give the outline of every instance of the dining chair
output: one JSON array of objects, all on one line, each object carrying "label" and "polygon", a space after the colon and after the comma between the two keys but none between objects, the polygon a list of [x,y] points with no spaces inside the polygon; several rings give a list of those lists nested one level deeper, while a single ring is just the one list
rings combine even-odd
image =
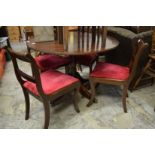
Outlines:
[{"label": "dining chair", "polygon": [[[39,100],[43,102],[44,111],[45,117],[44,124],[44,128],[48,128],[50,120],[50,103],[54,100],[72,91],[74,92],[73,102],[76,112],[80,112],[79,109],[78,105],[76,102],[76,96],[78,92],[80,85],[80,84],[79,80],[73,77],[55,70],[50,70],[43,72],[40,73],[37,65],[33,57],[28,52],[24,54],[20,54],[15,52],[11,49],[9,49],[9,52],[11,56],[13,64],[16,77],[22,88],[25,99],[26,110],[25,119],[29,119],[30,104],[29,95],[30,94]],[[23,62],[29,63],[31,67],[32,71],[32,76],[23,71],[19,65],[18,64],[18,60],[20,60]]]},{"label": "dining chair", "polygon": [[88,106],[92,105],[95,98],[95,88],[96,84],[100,83],[107,84],[123,86],[123,90],[122,101],[123,107],[125,114],[127,111],[126,102],[126,98],[128,95],[127,93],[128,87],[136,71],[136,69],[138,66],[138,62],[139,62],[141,57],[145,50],[148,46],[148,44],[143,42],[142,40],[138,40],[137,45],[137,47],[134,53],[130,63],[128,67],[118,65],[104,62],[98,62],[96,66],[92,72],[91,71],[89,79],[91,87],[91,91],[92,95],[90,100],[88,104],[86,105]]},{"label": "dining chair", "polygon": [[[61,67],[65,67],[65,69],[66,71],[68,66],[71,62],[70,57],[68,56],[62,56],[51,54],[42,54],[42,52],[37,52],[39,53],[35,52],[37,53],[35,59],[36,62],[41,71],[45,71],[51,69],[57,69]],[[28,37],[26,37],[26,42],[27,44],[30,40],[30,38]],[[30,53],[30,50],[27,45],[28,52],[29,51]],[[58,40],[57,39],[57,38],[54,37],[54,39]],[[54,30],[53,31],[56,29],[53,27]],[[35,36],[33,36],[34,38],[35,40]]]},{"label": "dining chair", "polygon": [[148,78],[150,79],[151,77],[151,85],[153,85],[155,76],[155,27],[153,28],[152,39],[151,52],[148,56],[148,61],[144,67],[144,68],[141,73],[140,75],[135,82],[135,83],[132,90],[138,89],[137,88],[140,82],[145,80],[147,78],[148,80]]},{"label": "dining chair", "polygon": [[149,57],[149,59],[142,72],[136,81],[134,86],[133,89],[137,89],[136,88],[140,82],[142,80],[143,80],[145,75],[146,75],[152,78],[152,84],[153,86],[155,75],[155,54],[150,54]]},{"label": "dining chair", "polygon": [[[105,41],[106,37],[106,28],[103,26],[78,26],[78,34],[82,36],[83,39],[84,35],[87,35],[87,41],[88,43],[86,44],[89,44],[89,38],[91,41],[92,46],[95,42],[99,42],[100,37],[102,36],[103,38],[102,37],[103,44],[104,44],[106,40]],[[79,63],[81,69],[81,65],[88,66],[89,68],[90,73],[92,71],[92,67],[94,63],[98,61],[98,55],[96,52],[94,55],[94,53],[90,55],[78,56],[76,57],[77,63],[78,65]],[[83,43],[84,43],[84,39],[83,42],[81,41]],[[91,34],[91,39],[90,37]],[[80,41],[78,42],[80,43]]]},{"label": "dining chair", "polygon": [[0,80],[1,80],[4,73],[6,61],[6,58],[5,53],[6,53],[5,49],[1,48],[0,49]]},{"label": "dining chair", "polygon": [[67,66],[71,63],[71,60],[69,56],[60,56],[52,54],[42,54],[44,55],[40,55],[36,57],[35,56],[35,60],[37,65],[40,69],[42,71],[46,71],[50,69],[57,69],[61,67],[65,67],[65,70],[67,70]]}]

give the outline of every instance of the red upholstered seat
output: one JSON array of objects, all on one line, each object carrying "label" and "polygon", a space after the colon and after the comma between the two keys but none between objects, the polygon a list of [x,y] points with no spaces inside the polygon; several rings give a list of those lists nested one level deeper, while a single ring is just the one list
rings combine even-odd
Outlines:
[{"label": "red upholstered seat", "polygon": [[39,68],[43,71],[45,71],[49,69],[56,69],[62,66],[64,66],[70,63],[70,61],[69,57],[63,57],[55,55],[51,55],[51,54],[49,55],[41,55],[35,58],[35,60]]},{"label": "red upholstered seat", "polygon": [[[58,71],[53,70],[50,70],[46,71],[42,73],[41,72],[40,78],[41,76],[41,82],[44,93],[48,95],[49,94],[51,94],[57,91],[74,83],[79,82],[79,80],[73,77],[66,74],[62,73]],[[24,87],[36,95],[39,95],[38,91],[36,87],[36,84],[32,82],[28,81],[27,80],[24,84]]]},{"label": "red upholstered seat", "polygon": [[90,75],[91,77],[106,78],[111,79],[122,80],[126,80],[129,76],[129,68],[127,67],[122,66],[114,64],[109,63],[99,62],[96,66],[95,68]]},{"label": "red upholstered seat", "polygon": [[1,49],[0,47],[0,62],[2,62],[5,66],[6,61],[5,54],[5,49]]},{"label": "red upholstered seat", "polygon": [[0,79],[1,79],[4,73],[4,70],[6,62],[5,53],[5,49],[1,49],[0,47]]},{"label": "red upholstered seat", "polygon": [[88,66],[93,62],[96,60],[97,56],[97,54],[91,54],[93,55],[89,55],[77,56],[77,62],[82,65]]}]

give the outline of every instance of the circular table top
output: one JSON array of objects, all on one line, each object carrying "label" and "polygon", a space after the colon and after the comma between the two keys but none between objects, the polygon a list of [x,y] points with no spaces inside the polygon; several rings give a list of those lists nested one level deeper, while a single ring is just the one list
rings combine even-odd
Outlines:
[{"label": "circular table top", "polygon": [[68,33],[68,40],[66,44],[61,44],[57,42],[59,41],[41,42],[37,42],[31,41],[27,42],[27,45],[29,49],[42,52],[44,53],[62,55],[70,55],[74,56],[79,55],[88,55],[98,53],[103,53],[115,48],[119,45],[119,41],[116,39],[110,36],[107,36],[106,39],[105,44],[103,44],[103,37],[99,36],[97,37],[96,35],[96,39],[95,42],[92,42],[92,39],[91,34],[83,34],[85,35],[80,34],[80,38],[78,32],[72,31]]}]

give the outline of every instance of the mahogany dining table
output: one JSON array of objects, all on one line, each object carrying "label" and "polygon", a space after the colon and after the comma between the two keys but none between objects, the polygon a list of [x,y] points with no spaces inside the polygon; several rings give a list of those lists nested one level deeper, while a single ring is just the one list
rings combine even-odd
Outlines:
[{"label": "mahogany dining table", "polygon": [[117,39],[110,36],[106,36],[105,41],[101,33],[98,37],[96,33],[96,39],[94,43],[92,40],[91,32],[90,34],[81,34],[76,31],[69,31],[67,35],[67,40],[64,40],[64,43],[59,43],[58,41],[40,42],[36,42],[32,40],[31,41],[27,41],[27,45],[28,49],[29,52],[33,51],[40,52],[46,54],[52,54],[64,56],[70,56],[71,60],[72,58],[71,71],[71,75],[72,75],[79,78],[82,82],[80,83],[82,83],[80,91],[82,95],[89,99],[91,95],[91,94],[88,89],[83,83],[85,83],[80,79],[83,79],[79,75],[76,70],[76,56],[81,56],[95,54],[104,54],[115,48],[119,45],[119,41]]}]

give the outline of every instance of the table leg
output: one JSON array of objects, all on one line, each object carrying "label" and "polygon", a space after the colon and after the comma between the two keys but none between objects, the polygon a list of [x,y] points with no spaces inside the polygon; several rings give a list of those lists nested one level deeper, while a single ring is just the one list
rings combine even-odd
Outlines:
[{"label": "table leg", "polygon": [[70,57],[72,58],[72,64],[71,64],[69,69],[68,74],[73,76],[79,79],[81,82],[80,90],[79,90],[81,95],[87,98],[88,99],[92,98],[91,97],[91,93],[89,91],[90,87],[88,79],[86,79],[82,78],[78,72],[77,73],[76,66],[76,57],[72,56],[74,57]]}]

